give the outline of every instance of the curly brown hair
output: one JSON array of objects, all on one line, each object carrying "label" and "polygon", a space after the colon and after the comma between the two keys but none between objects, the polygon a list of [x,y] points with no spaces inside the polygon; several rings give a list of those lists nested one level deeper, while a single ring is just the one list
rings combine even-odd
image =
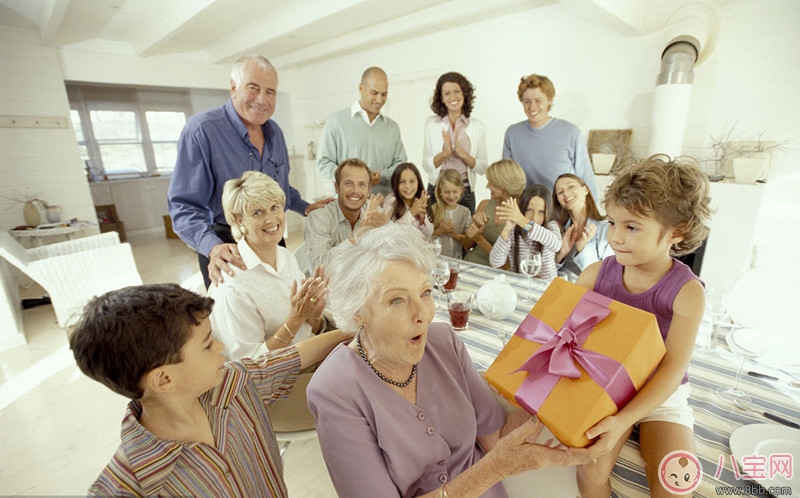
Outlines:
[{"label": "curly brown hair", "polygon": [[526,90],[538,88],[545,94],[550,101],[548,109],[552,109],[553,103],[556,93],[555,88],[551,80],[546,76],[535,74],[521,77],[520,80],[517,91],[518,98],[521,102],[523,98],[523,94]]},{"label": "curly brown hair", "polygon": [[637,215],[655,219],[667,229],[678,229],[682,240],[671,247],[670,253],[674,256],[681,256],[692,252],[699,247],[709,234],[708,225],[712,211],[710,207],[709,185],[707,177],[699,168],[696,160],[687,156],[680,156],[673,159],[664,154],[655,154],[646,159],[631,163],[622,170],[606,191],[604,201],[606,205],[613,203]]},{"label": "curly brown hair", "polygon": [[459,85],[463,94],[464,100],[462,107],[462,112],[465,117],[469,117],[473,108],[475,98],[474,91],[474,86],[462,74],[455,72],[449,72],[440,76],[437,82],[436,87],[431,102],[430,108],[438,116],[443,117],[447,115],[448,111],[446,106],[442,100],[442,88],[445,83],[455,83]]}]

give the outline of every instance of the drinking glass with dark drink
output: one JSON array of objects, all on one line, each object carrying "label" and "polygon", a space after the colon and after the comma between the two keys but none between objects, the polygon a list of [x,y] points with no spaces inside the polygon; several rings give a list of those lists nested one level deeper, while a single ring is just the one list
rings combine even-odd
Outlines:
[{"label": "drinking glass with dark drink", "polygon": [[469,315],[472,307],[473,297],[471,293],[463,291],[454,291],[447,294],[448,308],[451,324],[456,331],[468,329],[469,319]]},{"label": "drinking glass with dark drink", "polygon": [[449,270],[450,274],[449,278],[443,287],[445,293],[453,292],[456,288],[458,280],[459,268],[459,264],[456,260],[452,262],[449,262]]}]

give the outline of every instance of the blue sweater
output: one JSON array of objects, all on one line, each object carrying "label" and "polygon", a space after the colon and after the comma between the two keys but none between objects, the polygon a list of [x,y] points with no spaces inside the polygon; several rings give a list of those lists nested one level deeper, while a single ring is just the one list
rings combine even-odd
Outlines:
[{"label": "blue sweater", "polygon": [[583,179],[591,191],[595,201],[599,202],[598,193],[593,170],[589,157],[587,146],[578,127],[567,121],[552,117],[546,125],[538,129],[531,127],[527,120],[509,126],[505,134],[503,150],[503,158],[509,158],[518,162],[525,172],[528,186],[535,184],[542,184],[552,192],[557,178],[564,173],[572,173]]}]

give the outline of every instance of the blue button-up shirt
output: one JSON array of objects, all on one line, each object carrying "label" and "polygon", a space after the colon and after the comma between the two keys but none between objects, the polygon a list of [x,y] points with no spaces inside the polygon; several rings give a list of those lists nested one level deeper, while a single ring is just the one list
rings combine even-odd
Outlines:
[{"label": "blue button-up shirt", "polygon": [[194,115],[187,121],[178,143],[177,159],[168,193],[169,211],[176,234],[199,253],[208,256],[212,248],[223,241],[211,229],[212,224],[226,224],[221,199],[224,184],[227,180],[240,177],[246,170],[256,170],[266,174],[277,181],[286,195],[286,208],[303,214],[308,204],[289,183],[289,158],[284,137],[280,127],[270,119],[262,127],[265,140],[263,156],[251,142],[246,128],[239,117],[230,99],[224,106]]}]

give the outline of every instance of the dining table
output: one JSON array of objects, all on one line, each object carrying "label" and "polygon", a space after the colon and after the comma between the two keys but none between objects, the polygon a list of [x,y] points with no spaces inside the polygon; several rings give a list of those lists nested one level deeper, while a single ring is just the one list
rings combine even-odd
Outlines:
[{"label": "dining table", "polygon": [[[724,338],[731,328],[724,323],[719,326],[711,344],[707,339],[711,321],[707,315],[701,324],[704,333],[693,351],[688,370],[691,387],[690,405],[695,415],[694,430],[697,456],[702,466],[702,480],[692,496],[713,497],[722,495],[759,497],[800,495],[800,489],[775,488],[770,495],[768,483],[749,479],[744,470],[752,476],[756,474],[752,467],[742,468],[742,455],[731,456],[731,434],[748,425],[763,424],[768,429],[774,426],[775,431],[794,430],[763,415],[776,416],[786,424],[800,424],[800,383],[791,376],[799,374],[796,366],[776,365],[750,360],[745,363],[738,387],[752,398],[753,411],[745,411],[715,394],[716,387],[733,387],[741,359],[730,351]],[[549,285],[548,281],[459,260],[460,265],[456,290],[469,292],[476,295],[481,287],[501,274],[517,293],[517,303],[512,315],[502,319],[492,319],[482,314],[475,304],[470,314],[468,328],[457,333],[465,345],[477,370],[485,372],[503,347],[501,335],[511,336]],[[638,428],[634,428],[616,463],[611,476],[612,497],[650,497],[638,440]],[[445,307],[437,306],[435,321],[449,321],[449,314]],[[796,462],[790,457],[789,477],[798,470]]]}]

